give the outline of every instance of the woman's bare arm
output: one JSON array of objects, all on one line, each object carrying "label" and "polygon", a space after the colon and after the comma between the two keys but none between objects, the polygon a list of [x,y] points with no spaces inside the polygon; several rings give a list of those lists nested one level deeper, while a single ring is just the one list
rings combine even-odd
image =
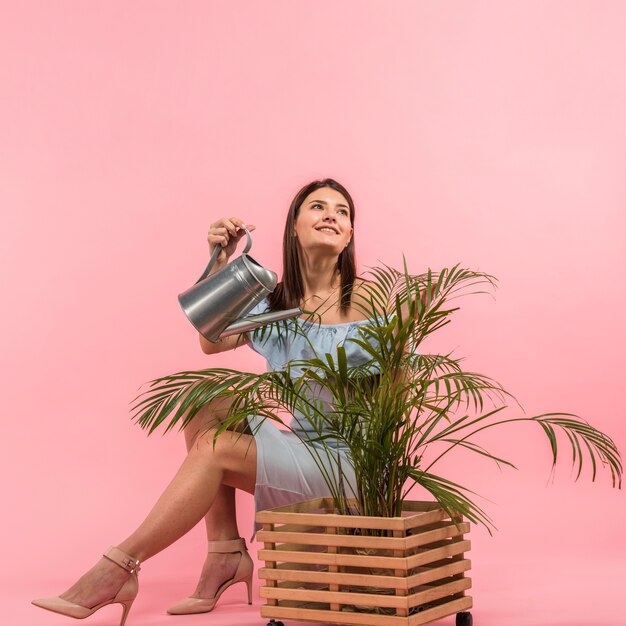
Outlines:
[{"label": "woman's bare arm", "polygon": [[208,340],[206,338],[199,334],[199,340],[202,351],[206,354],[212,354],[219,353],[234,349],[242,345],[245,345],[249,343],[248,336],[244,333],[233,335],[225,338],[220,341],[215,343]]}]

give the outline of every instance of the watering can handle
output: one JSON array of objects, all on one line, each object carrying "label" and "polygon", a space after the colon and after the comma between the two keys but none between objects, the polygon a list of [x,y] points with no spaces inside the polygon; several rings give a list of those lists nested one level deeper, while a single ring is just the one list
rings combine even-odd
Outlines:
[{"label": "watering can handle", "polygon": [[[207,266],[202,274],[195,284],[197,284],[206,278],[217,260],[220,253],[223,249],[221,245],[217,245],[214,250]],[[252,244],[252,240],[250,232],[246,227],[242,227],[245,231],[247,238],[247,243],[242,253],[243,254],[247,254],[251,248]]]}]

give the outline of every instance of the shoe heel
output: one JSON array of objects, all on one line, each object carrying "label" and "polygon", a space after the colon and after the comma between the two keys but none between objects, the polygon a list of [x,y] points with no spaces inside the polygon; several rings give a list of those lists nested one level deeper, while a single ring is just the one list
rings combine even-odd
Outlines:
[{"label": "shoe heel", "polygon": [[129,601],[121,602],[123,609],[120,624],[120,626],[124,626],[129,613],[131,607],[133,603],[133,599]]},{"label": "shoe heel", "polygon": [[254,568],[253,562],[247,551],[244,539],[238,538],[230,540],[209,541],[207,547],[208,553],[234,554],[239,553],[240,558],[233,577],[223,582],[217,589],[212,598],[200,598],[190,597],[185,599],[173,606],[168,608],[167,613],[175,615],[181,615],[207,613],[213,610],[222,593],[231,586],[240,582],[246,582],[248,594],[248,604],[252,604],[252,579]]},{"label": "shoe heel", "polygon": [[245,581],[247,586],[248,596],[248,604],[251,605],[252,603],[252,575],[250,575]]}]

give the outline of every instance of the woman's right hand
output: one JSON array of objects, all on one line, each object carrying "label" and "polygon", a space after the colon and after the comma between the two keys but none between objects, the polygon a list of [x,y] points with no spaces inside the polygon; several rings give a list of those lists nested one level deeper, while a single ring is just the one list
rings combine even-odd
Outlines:
[{"label": "woman's right hand", "polygon": [[244,226],[250,231],[256,230],[254,225],[246,225],[240,218],[234,217],[229,218],[220,218],[210,226],[207,238],[209,243],[210,254],[212,255],[216,246],[221,246],[222,250],[218,257],[212,273],[224,267],[234,252],[240,239],[245,236]]}]

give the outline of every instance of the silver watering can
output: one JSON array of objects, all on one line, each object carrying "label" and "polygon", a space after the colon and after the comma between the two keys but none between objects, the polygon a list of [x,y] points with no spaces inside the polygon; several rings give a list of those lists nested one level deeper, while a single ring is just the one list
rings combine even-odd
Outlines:
[{"label": "silver watering can", "polygon": [[275,311],[247,317],[245,315],[275,289],[277,282],[277,274],[264,268],[247,254],[253,244],[250,232],[244,228],[247,238],[247,244],[242,254],[217,273],[208,276],[222,249],[219,245],[215,248],[208,264],[202,275],[194,285],[178,296],[181,307],[186,315],[198,332],[211,342],[216,342],[225,337],[251,330],[270,323],[301,315],[302,311],[298,308],[281,311]]}]

